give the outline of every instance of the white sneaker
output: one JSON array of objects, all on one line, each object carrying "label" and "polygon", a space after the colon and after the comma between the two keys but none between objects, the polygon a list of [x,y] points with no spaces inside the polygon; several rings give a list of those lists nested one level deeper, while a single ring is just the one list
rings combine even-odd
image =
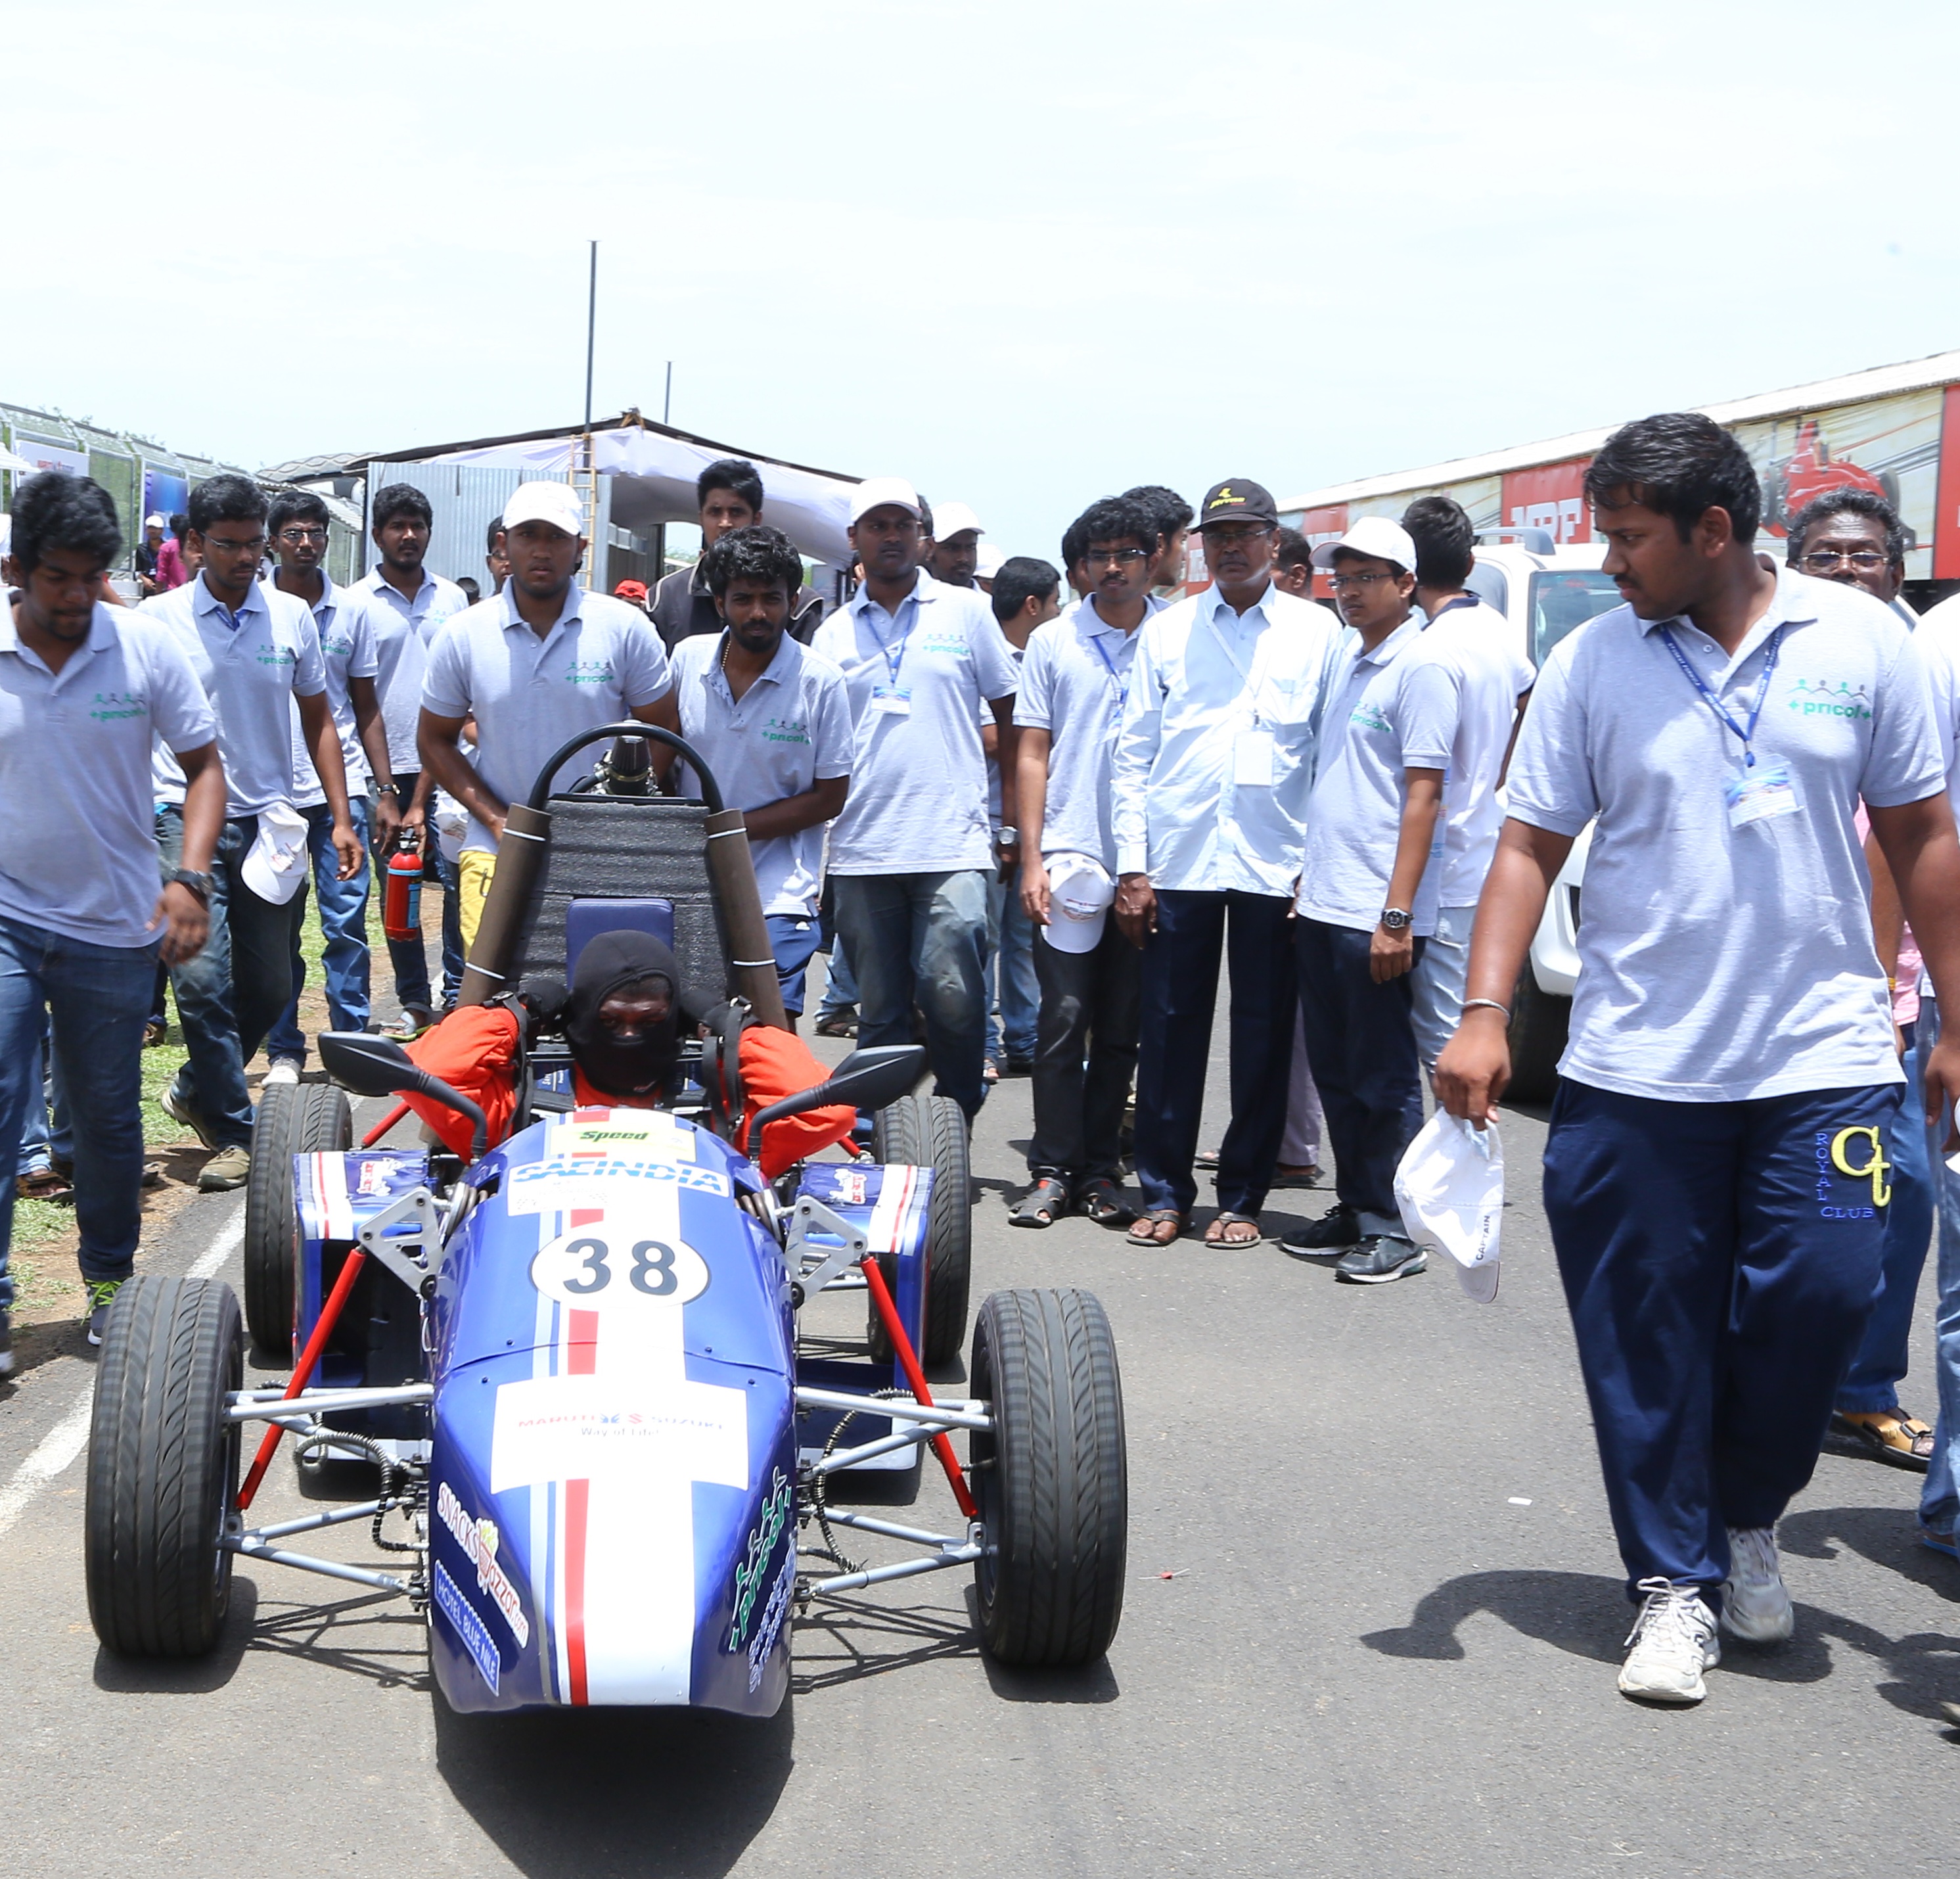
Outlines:
[{"label": "white sneaker", "polygon": [[1724,1584],[1721,1623],[1723,1628],[1741,1640],[1758,1644],[1775,1644],[1790,1639],[1793,1632],[1793,1613],[1790,1597],[1780,1578],[1774,1528],[1728,1530],[1732,1557],[1731,1573]]},{"label": "white sneaker", "polygon": [[1631,1648],[1618,1678],[1618,1687],[1627,1696],[1654,1702],[1685,1705],[1700,1702],[1707,1695],[1702,1671],[1720,1661],[1715,1617],[1694,1585],[1678,1585],[1658,1576],[1638,1581],[1637,1589],[1647,1595],[1626,1642]]},{"label": "white sneaker", "polygon": [[301,1065],[298,1059],[288,1056],[279,1056],[272,1059],[265,1079],[266,1087],[278,1084],[296,1084],[301,1081]]}]

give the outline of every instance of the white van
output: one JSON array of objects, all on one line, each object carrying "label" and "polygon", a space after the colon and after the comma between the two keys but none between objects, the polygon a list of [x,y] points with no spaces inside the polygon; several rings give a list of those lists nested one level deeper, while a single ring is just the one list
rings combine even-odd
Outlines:
[{"label": "white van", "polygon": [[[1554,545],[1545,530],[1503,530],[1503,539],[1478,543],[1468,587],[1512,623],[1519,649],[1539,669],[1558,642],[1583,623],[1621,604],[1613,580],[1603,573],[1604,545]],[[1577,935],[1580,915],[1583,872],[1591,836],[1590,825],[1577,838],[1555,882],[1514,994],[1508,1035],[1512,1060],[1509,1098],[1531,1104],[1549,1101],[1554,1091],[1556,1066],[1566,1042],[1570,1001],[1578,973]]]}]

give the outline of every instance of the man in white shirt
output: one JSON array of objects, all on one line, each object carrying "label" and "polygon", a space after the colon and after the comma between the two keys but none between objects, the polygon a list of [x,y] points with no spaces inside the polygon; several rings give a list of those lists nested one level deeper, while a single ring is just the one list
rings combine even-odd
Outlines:
[{"label": "man in white shirt", "polygon": [[1483,604],[1465,586],[1474,562],[1475,532],[1467,512],[1451,497],[1420,497],[1405,510],[1401,524],[1415,546],[1416,604],[1430,623],[1424,641],[1432,656],[1446,655],[1459,676],[1459,724],[1445,776],[1436,927],[1411,976],[1414,1030],[1421,1061],[1430,1071],[1459,1021],[1475,910],[1503,818],[1497,793],[1503,763],[1535,673],[1503,615]]},{"label": "man in white shirt", "polygon": [[[208,478],[191,494],[188,547],[202,559],[201,572],[186,585],[145,602],[139,611],[173,632],[204,686],[215,711],[228,790],[227,821],[215,856],[210,942],[196,959],[173,968],[173,982],[189,1056],[161,1104],[215,1151],[199,1174],[199,1187],[212,1192],[242,1186],[249,1176],[253,1110],[243,1073],[292,997],[291,957],[304,909],[304,843],[288,869],[257,870],[286,818],[295,818],[291,721],[294,709],[327,801],[338,876],[352,879],[362,865],[364,848],[352,822],[339,735],[329,709],[318,633],[307,604],[256,579],[266,545],[267,498],[243,476]],[[164,802],[158,835],[166,871],[182,866],[183,785],[167,755],[158,756],[157,782]],[[283,901],[258,892],[253,880],[269,890],[283,879],[291,891]]]},{"label": "man in white shirt", "polygon": [[1343,537],[1314,549],[1313,565],[1328,572],[1348,633],[1328,699],[1297,896],[1297,947],[1305,1038],[1335,1161],[1337,1204],[1322,1219],[1282,1242],[1293,1257],[1335,1256],[1338,1279],[1379,1284],[1423,1272],[1426,1257],[1405,1234],[1393,1190],[1396,1165],[1422,1123],[1421,1073],[1411,1021],[1411,975],[1435,927],[1443,775],[1459,726],[1460,680],[1426,643],[1424,618],[1414,607],[1415,546],[1398,524],[1374,516],[1357,520]]},{"label": "man in white shirt", "polygon": [[[1111,806],[1111,759],[1134,669],[1139,628],[1157,605],[1149,591],[1160,541],[1153,512],[1137,502],[1116,497],[1094,503],[1075,525],[1087,541],[1082,564],[1098,583],[1093,592],[1036,631],[1027,646],[1017,697],[1022,910],[1036,929],[1032,952],[1040,992],[1032,1088],[1034,1126],[1027,1161],[1033,1185],[1010,1216],[1017,1225],[1043,1228],[1071,1210],[1111,1226],[1131,1217],[1120,1191],[1121,1126],[1138,1060],[1142,952],[1106,913],[1117,868]],[[1051,868],[1064,869],[1063,907],[1053,906]],[[1102,909],[1071,917],[1099,900]]]},{"label": "man in white shirt", "polygon": [[985,704],[1001,728],[1003,782],[1011,804],[1015,668],[1007,644],[983,596],[937,583],[923,571],[922,506],[916,492],[901,478],[874,478],[853,491],[850,540],[865,575],[859,592],[819,627],[813,648],[841,669],[848,688],[856,737],[849,800],[831,830],[829,857],[837,928],[845,940],[859,990],[861,1046],[908,1042],[915,1004],[923,1012],[937,1091],[956,1099],[970,1119],[982,1103],[988,872],[994,864],[979,718]]},{"label": "man in white shirt", "polygon": [[[42,1104],[41,1043],[49,1019],[73,1137],[79,1266],[88,1297],[89,1341],[98,1343],[110,1302],[131,1272],[141,1226],[142,1040],[158,960],[181,967],[205,944],[212,853],[224,816],[224,782],[209,703],[178,642],[145,616],[100,603],[102,578],[120,555],[121,536],[110,496],[91,479],[51,472],[25,479],[15,487],[10,549],[0,569],[0,797],[9,810],[0,820],[0,1139],[13,1148],[30,1111]],[[180,865],[158,884],[151,764],[153,739],[170,753],[185,785]],[[15,1191],[11,1166],[0,1186],[0,1376],[11,1372],[9,1245]]]},{"label": "man in white shirt", "polygon": [[[1876,1291],[1888,1193],[1883,1132],[1902,1074],[1866,906],[1868,881],[1854,823],[1861,795],[1943,1001],[1960,994],[1960,861],[1924,669],[1912,633],[1868,594],[1761,561],[1753,553],[1761,486],[1743,446],[1701,414],[1663,414],[1623,427],[1605,443],[1585,477],[1606,563],[1628,604],[1589,621],[1557,646],[1535,685],[1508,778],[1509,813],[1478,908],[1463,1021],[1437,1065],[1438,1097],[1451,1113],[1483,1125],[1507,1081],[1507,1006],[1551,884],[1577,833],[1596,817],[1570,1036],[1545,1158],[1545,1207],[1571,1315],[1629,1594],[1640,1606],[1619,1688],[1631,1698],[1676,1704],[1701,1701],[1722,1629],[1758,1645],[1788,1639],[1794,1617],[1779,1571],[1774,1524],[1812,1472],[1836,1390]],[[1960,1040],[1942,1039],[1927,1066],[1929,1100],[1960,1091]]]},{"label": "man in white shirt", "polygon": [[[503,513],[511,576],[503,593],[453,619],[429,648],[418,739],[425,771],[461,804],[470,819],[457,869],[463,944],[473,944],[510,801],[527,799],[549,757],[571,737],[629,715],[674,731],[679,727],[668,660],[657,633],[642,610],[584,588],[575,578],[587,549],[582,503],[568,485],[540,480],[520,484]],[[590,752],[564,765],[552,786],[561,789],[591,769]],[[467,719],[478,727],[474,762],[458,748]],[[665,775],[672,752],[657,746],[652,757],[655,774]]]},{"label": "man in white shirt", "polygon": [[[348,784],[350,817],[364,849],[390,852],[401,820],[387,738],[376,689],[377,661],[369,610],[356,594],[335,584],[324,571],[330,515],[320,496],[291,490],[272,498],[267,522],[278,566],[272,584],[309,605],[320,637],[330,711],[339,734]],[[306,750],[295,710],[293,758],[296,805],[307,820],[313,890],[323,938],[322,961],[330,1027],[337,1031],[363,1031],[370,1013],[370,962],[367,916],[371,874],[368,852],[354,876],[341,878],[325,792]],[[268,1038],[266,1048],[275,1072],[291,1078],[304,1065],[308,1046],[297,1012],[305,973],[295,934],[293,997]]]},{"label": "man in white shirt", "polygon": [[[438,881],[442,889],[441,946],[445,1005],[460,989],[464,962],[456,871],[441,853],[429,812],[434,780],[424,778],[416,736],[428,647],[444,622],[463,612],[470,604],[459,585],[428,572],[425,563],[432,537],[433,512],[425,494],[412,485],[396,482],[375,490],[369,504],[370,530],[380,559],[354,588],[369,612],[377,664],[376,685],[386,728],[399,839],[419,848],[425,858],[424,879]],[[434,1021],[436,1005],[423,943],[390,938],[387,942],[396,996],[404,1017],[399,1034],[412,1037]],[[501,556],[499,522],[490,525],[488,566],[496,578]],[[385,865],[390,849],[384,841],[376,865]]]},{"label": "man in white shirt", "polygon": [[1193,1170],[1220,957],[1230,927],[1233,1110],[1216,1177],[1220,1212],[1207,1228],[1207,1244],[1249,1247],[1262,1237],[1257,1220],[1274,1172],[1284,1117],[1296,998],[1288,910],[1299,868],[1322,699],[1338,633],[1326,610],[1275,589],[1271,574],[1278,521],[1272,497],[1261,485],[1236,478],[1213,486],[1198,511],[1213,586],[1151,616],[1142,626],[1113,766],[1112,820],[1119,880],[1114,910],[1119,928],[1144,951],[1135,1132],[1136,1169],[1146,1208],[1131,1230],[1138,1244],[1167,1245],[1187,1228],[1196,1192]]},{"label": "man in white shirt", "polygon": [[825,827],[847,801],[854,736],[843,677],[835,666],[788,635],[803,567],[797,549],[778,530],[760,524],[724,533],[703,557],[705,578],[725,625],[721,635],[684,637],[673,654],[673,672],[680,732],[707,763],[728,807],[742,809],[785,1008],[793,1027],[803,1008],[806,969],[818,942]]}]

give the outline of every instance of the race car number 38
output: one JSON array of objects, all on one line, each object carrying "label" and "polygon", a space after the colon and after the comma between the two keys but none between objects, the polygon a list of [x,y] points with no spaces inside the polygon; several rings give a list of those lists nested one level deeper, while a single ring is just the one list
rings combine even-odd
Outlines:
[{"label": "race car number 38", "polygon": [[533,1285],[540,1292],[573,1309],[610,1312],[679,1307],[702,1294],[709,1283],[708,1268],[696,1251],[683,1243],[616,1234],[602,1225],[569,1231],[542,1247],[530,1269]]}]

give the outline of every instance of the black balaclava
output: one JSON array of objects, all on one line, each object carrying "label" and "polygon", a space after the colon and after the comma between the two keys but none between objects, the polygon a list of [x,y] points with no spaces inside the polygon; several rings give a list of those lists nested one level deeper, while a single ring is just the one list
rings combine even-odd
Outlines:
[{"label": "black balaclava", "polygon": [[[565,1014],[565,1028],[575,1061],[588,1082],[599,1091],[619,1098],[657,1094],[671,1075],[679,1051],[680,980],[676,960],[667,945],[643,932],[622,929],[596,935],[580,952]],[[665,1021],[646,1026],[638,1043],[623,1044],[600,1021],[600,1008],[606,998],[626,986],[656,976],[666,981],[670,990],[670,1011]]]}]

